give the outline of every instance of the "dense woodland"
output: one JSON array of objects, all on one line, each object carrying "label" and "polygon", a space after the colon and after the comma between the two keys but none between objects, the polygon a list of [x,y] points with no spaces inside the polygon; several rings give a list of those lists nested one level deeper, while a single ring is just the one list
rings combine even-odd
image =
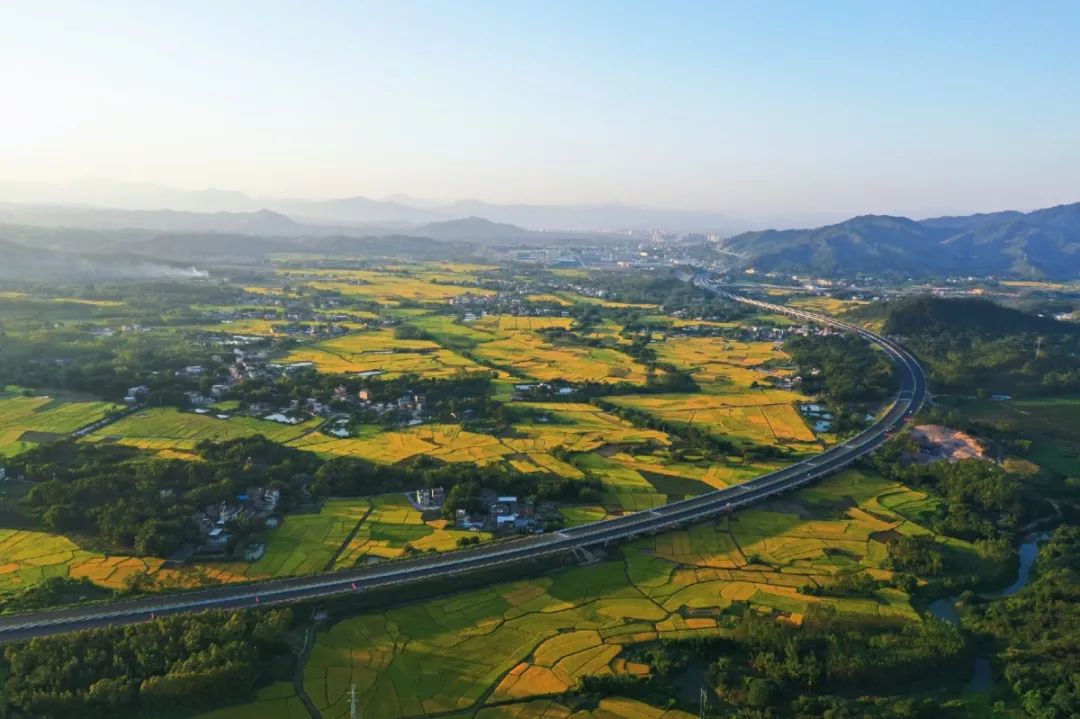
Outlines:
[{"label": "dense woodland", "polygon": [[847,334],[795,336],[785,342],[784,348],[791,356],[802,379],[802,389],[809,394],[824,396],[829,402],[841,405],[858,402],[871,402],[884,399],[891,393],[896,384],[892,365],[887,356],[859,337]]},{"label": "dense woodland", "polygon": [[1080,527],[1066,525],[1058,529],[1041,549],[1034,571],[1035,580],[1015,596],[986,604],[973,595],[968,599],[967,610],[976,630],[987,639],[1003,665],[1003,675],[1027,714],[1036,719],[1063,719],[1080,716]]},{"label": "dense woodland", "polygon": [[293,659],[288,644],[293,613],[289,610],[209,612],[163,618],[153,622],[40,638],[6,647],[3,652],[5,682],[2,691],[3,715],[15,719],[38,719],[44,717],[68,717],[72,719],[118,719],[122,717],[180,717],[252,697],[256,685],[288,677]]},{"label": "dense woodland", "polygon": [[929,297],[917,297],[888,305],[883,331],[900,337],[929,367],[935,392],[986,395],[993,393],[1020,393],[1028,395],[1050,395],[1080,391],[1080,326],[1025,313],[981,299],[944,299]]}]

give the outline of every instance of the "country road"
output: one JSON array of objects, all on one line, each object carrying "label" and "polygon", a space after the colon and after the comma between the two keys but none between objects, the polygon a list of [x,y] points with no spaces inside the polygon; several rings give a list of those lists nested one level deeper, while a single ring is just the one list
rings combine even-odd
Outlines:
[{"label": "country road", "polygon": [[921,407],[927,396],[926,375],[914,356],[892,340],[839,320],[731,294],[701,276],[694,283],[736,301],[857,334],[887,352],[899,372],[900,387],[891,404],[875,423],[858,435],[815,456],[747,482],[653,509],[559,531],[485,546],[387,563],[382,566],[227,586],[120,601],[0,617],[0,643],[94,627],[128,624],[164,615],[201,609],[267,606],[379,588],[402,586],[421,580],[446,577],[562,553],[585,547],[624,541],[647,534],[686,525],[759,502],[777,494],[792,490],[838,470],[884,443],[890,434]]}]

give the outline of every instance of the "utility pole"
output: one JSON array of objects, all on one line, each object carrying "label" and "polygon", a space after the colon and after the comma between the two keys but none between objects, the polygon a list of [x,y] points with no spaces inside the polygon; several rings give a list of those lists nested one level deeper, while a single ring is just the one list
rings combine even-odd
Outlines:
[{"label": "utility pole", "polygon": [[700,687],[699,696],[699,719],[706,719],[708,703],[708,694],[705,686],[703,683]]},{"label": "utility pole", "polygon": [[350,719],[358,719],[358,711],[356,691],[355,682],[350,687],[349,695],[350,713]]},{"label": "utility pole", "polygon": [[1035,352],[1035,359],[1038,359],[1041,353],[1042,344],[1044,339],[1040,336],[1041,337],[1037,337]]}]

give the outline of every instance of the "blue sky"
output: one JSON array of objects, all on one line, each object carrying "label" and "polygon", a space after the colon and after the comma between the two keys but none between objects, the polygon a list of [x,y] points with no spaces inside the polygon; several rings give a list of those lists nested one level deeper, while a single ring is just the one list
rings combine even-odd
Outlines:
[{"label": "blue sky", "polygon": [[914,2],[325,2],[13,2],[0,7],[0,179],[46,181],[92,176],[193,187],[219,187],[277,196],[391,195],[560,203],[609,201],[721,211],[735,215],[882,212],[917,214],[1040,206],[1080,199],[1080,3]]}]

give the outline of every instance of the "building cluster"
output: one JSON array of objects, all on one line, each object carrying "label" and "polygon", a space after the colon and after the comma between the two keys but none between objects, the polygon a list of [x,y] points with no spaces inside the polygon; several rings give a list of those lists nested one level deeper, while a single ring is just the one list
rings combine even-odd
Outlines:
[{"label": "building cluster", "polygon": [[493,295],[477,295],[468,293],[449,299],[449,304],[462,312],[463,321],[474,322],[487,315],[505,315],[521,317],[533,316],[542,317],[558,316],[569,317],[569,311],[560,307],[555,307],[528,299],[529,293],[518,290],[501,292]]},{"label": "building cluster", "polygon": [[456,529],[472,531],[486,531],[498,534],[509,534],[542,533],[546,522],[552,515],[553,507],[538,507],[535,501],[531,499],[522,500],[515,496],[499,496],[485,492],[484,496],[485,512],[481,514],[474,514],[460,508],[455,512],[454,521]]},{"label": "building cluster", "polygon": [[[253,487],[235,497],[235,501],[231,502],[224,501],[209,506],[194,515],[192,519],[199,531],[200,537],[199,551],[204,554],[220,554],[225,551],[232,537],[229,525],[234,522],[261,520],[267,528],[276,528],[281,521],[275,514],[281,499],[280,489]],[[260,554],[265,548],[256,547],[249,548],[249,555]],[[248,556],[248,561],[254,561],[259,556]]]}]

